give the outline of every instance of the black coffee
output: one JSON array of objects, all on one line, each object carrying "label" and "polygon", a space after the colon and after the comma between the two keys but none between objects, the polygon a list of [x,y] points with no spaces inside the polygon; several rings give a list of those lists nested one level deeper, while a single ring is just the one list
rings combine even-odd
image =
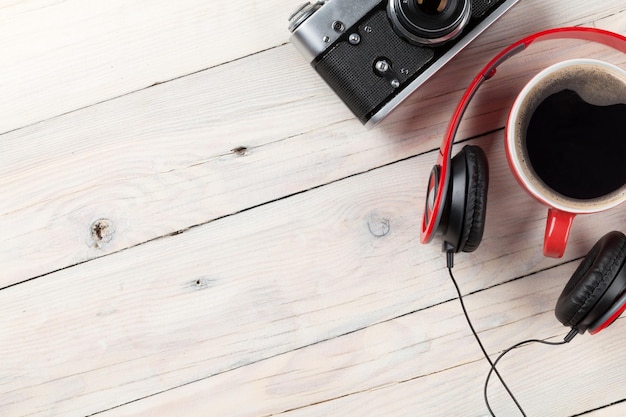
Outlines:
[{"label": "black coffee", "polygon": [[584,101],[576,92],[566,89],[547,97],[537,108],[531,117],[526,134],[526,145],[529,159],[534,170],[547,186],[565,196],[576,199],[590,199],[597,198],[617,190],[626,183],[626,104],[618,104],[607,106],[595,106]]}]

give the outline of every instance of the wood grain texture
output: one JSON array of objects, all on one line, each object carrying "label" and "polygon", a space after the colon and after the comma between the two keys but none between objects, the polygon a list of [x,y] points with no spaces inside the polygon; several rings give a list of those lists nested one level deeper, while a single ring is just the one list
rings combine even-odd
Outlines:
[{"label": "wood grain texture", "polygon": [[218,4],[195,0],[168,2],[143,0],[130,2],[116,0],[104,2],[73,0],[62,1],[46,0],[27,0],[0,5],[0,48],[3,52],[1,72],[3,99],[0,109],[0,133],[9,131],[126,94],[250,55],[286,42],[286,26],[291,4],[279,1]]},{"label": "wood grain texture", "polygon": [[[165,416],[181,412],[185,415],[227,415],[246,416],[269,415],[302,416],[336,415],[397,416],[426,415],[485,415],[486,409],[482,403],[482,387],[488,369],[462,317],[457,300],[453,300],[406,316],[376,324],[342,337],[328,340],[241,368],[104,413],[106,417],[141,416]],[[589,406],[602,407],[625,395],[621,388],[608,390],[604,396],[590,398],[589,384],[607,384],[608,375],[618,376],[624,364],[620,359],[603,362],[597,358],[618,355],[623,338],[618,329],[603,338],[581,337],[565,347],[528,346],[502,362],[503,376],[509,381],[530,415],[561,416],[586,411]],[[560,291],[560,274],[572,265],[548,271],[467,297],[468,305],[478,307],[470,312],[480,327],[486,345],[502,349],[515,338],[535,334],[556,341],[565,329],[555,324],[551,304]],[[510,400],[496,382],[490,388],[492,406],[498,415],[516,415]],[[591,361],[594,367],[571,366],[572,361]],[[514,302],[504,302],[507,293],[518,294]],[[515,335],[515,329],[527,329],[524,335]]]},{"label": "wood grain texture", "polygon": [[[552,26],[589,25],[626,33],[626,7],[621,0],[551,3],[523,0],[412,96],[379,127],[367,132],[287,41],[286,18],[297,4],[277,1],[211,4],[194,0],[119,2],[27,0],[0,2],[0,87],[4,96],[0,106],[0,231],[0,415],[5,416],[321,416],[485,416],[480,390],[488,369],[463,319],[438,246],[418,244],[425,185],[442,133],[462,90],[485,62],[510,41]],[[479,251],[457,257],[455,269],[471,314],[492,356],[519,340],[535,336],[557,341],[567,331],[552,317],[555,300],[580,259],[600,236],[612,229],[624,230],[626,215],[622,208],[576,219],[564,259],[545,259],[540,252],[547,211],[518,188],[507,167],[502,148],[502,127],[512,99],[529,77],[550,63],[581,55],[605,59],[625,67],[626,57],[605,48],[574,41],[547,42],[505,64],[476,96],[459,131],[458,141],[481,145],[488,155],[491,173],[487,227]],[[531,416],[589,415],[599,417],[623,415],[626,392],[621,381],[625,370],[623,319],[597,337],[580,336],[563,348],[530,347],[514,352],[500,367]],[[510,401],[495,381],[490,388],[498,415],[515,415]]]}]

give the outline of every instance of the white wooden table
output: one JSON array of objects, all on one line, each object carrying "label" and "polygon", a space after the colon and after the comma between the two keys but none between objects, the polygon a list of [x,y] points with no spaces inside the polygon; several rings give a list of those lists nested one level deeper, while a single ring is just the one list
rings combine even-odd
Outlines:
[{"label": "white wooden table", "polygon": [[[420,245],[419,232],[426,182],[446,124],[464,88],[489,58],[518,38],[552,26],[589,25],[626,34],[626,3],[622,0],[521,1],[373,130],[365,130],[288,41],[287,17],[299,2],[274,0],[234,2],[181,1],[0,0],[0,415],[5,416],[431,416],[485,416],[481,385],[489,369],[465,323],[438,244]],[[544,258],[541,249],[546,210],[518,188],[507,167],[502,148],[504,119],[513,98],[529,77],[552,62],[579,56],[600,57],[626,68],[626,58],[605,48],[569,40],[542,44],[504,65],[476,96],[461,127],[457,141],[480,144],[489,156],[491,179],[485,238],[476,253],[457,256],[455,269],[471,315],[491,355],[527,337],[558,340],[567,333],[552,314],[556,299],[578,262],[600,236],[613,229],[625,230],[625,208],[576,219],[566,254],[561,260]],[[501,371],[531,416],[622,416],[626,414],[626,322],[622,320],[597,336],[581,335],[565,347],[532,346],[516,352],[501,363]],[[494,381],[489,390],[498,416],[518,415],[501,387]]]}]

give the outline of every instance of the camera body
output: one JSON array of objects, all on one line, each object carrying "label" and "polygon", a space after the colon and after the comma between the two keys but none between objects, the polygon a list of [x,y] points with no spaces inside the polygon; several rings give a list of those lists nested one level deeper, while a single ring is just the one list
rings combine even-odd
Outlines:
[{"label": "camera body", "polygon": [[291,41],[318,73],[366,127],[373,127],[448,61],[520,0],[318,0],[302,5],[290,18]]}]

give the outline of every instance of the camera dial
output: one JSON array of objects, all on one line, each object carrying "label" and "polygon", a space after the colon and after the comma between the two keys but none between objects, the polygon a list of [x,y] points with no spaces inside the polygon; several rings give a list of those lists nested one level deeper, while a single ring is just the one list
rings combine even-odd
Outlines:
[{"label": "camera dial", "polygon": [[318,0],[311,2],[307,2],[299,6],[291,15],[288,19],[290,23],[288,30],[293,33],[303,22],[311,16],[329,0]]},{"label": "camera dial", "polygon": [[471,9],[470,0],[389,0],[388,7],[388,14],[394,28],[398,34],[414,44],[423,45],[436,45],[454,38],[461,32],[471,17]]}]

